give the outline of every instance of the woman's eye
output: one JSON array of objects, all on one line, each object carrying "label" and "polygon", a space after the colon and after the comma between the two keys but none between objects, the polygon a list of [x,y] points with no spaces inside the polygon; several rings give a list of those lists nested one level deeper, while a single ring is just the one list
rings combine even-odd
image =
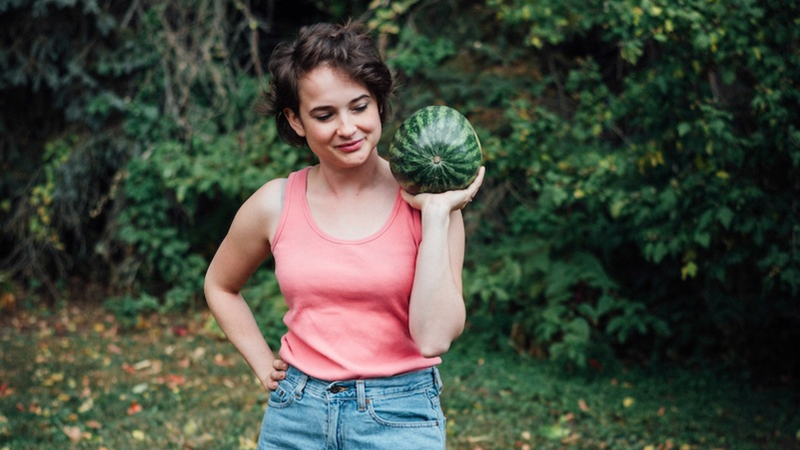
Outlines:
[{"label": "woman's eye", "polygon": [[333,116],[330,114],[323,114],[313,117],[317,120],[323,122],[328,120]]},{"label": "woman's eye", "polygon": [[368,104],[364,103],[366,104],[359,105],[354,108],[354,111],[359,112],[365,111],[367,109],[368,105]]}]

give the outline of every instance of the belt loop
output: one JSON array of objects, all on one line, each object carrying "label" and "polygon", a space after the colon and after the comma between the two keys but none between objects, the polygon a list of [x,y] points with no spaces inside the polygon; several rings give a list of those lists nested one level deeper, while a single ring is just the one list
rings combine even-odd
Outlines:
[{"label": "belt loop", "polygon": [[301,372],[301,375],[299,376],[297,385],[295,389],[295,396],[297,400],[302,399],[303,393],[308,380],[308,375]]},{"label": "belt loop", "polygon": [[364,380],[357,380],[356,383],[358,409],[362,412],[366,410],[366,404],[365,385]]},{"label": "belt loop", "polygon": [[434,382],[437,387],[439,392],[443,389],[443,383],[438,368],[434,366],[432,369],[433,371]]}]

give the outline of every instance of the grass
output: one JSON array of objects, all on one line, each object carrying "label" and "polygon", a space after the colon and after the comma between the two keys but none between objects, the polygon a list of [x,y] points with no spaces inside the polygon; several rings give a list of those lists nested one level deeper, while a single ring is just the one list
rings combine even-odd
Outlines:
[{"label": "grass", "polygon": [[[114,316],[100,309],[70,306],[55,313],[48,312],[5,314],[0,323],[0,450],[45,449],[254,449],[266,396],[231,345],[203,329],[207,314],[200,312],[184,316],[154,317],[140,321],[134,329],[122,328]],[[800,449],[800,411],[797,393],[786,388],[769,391],[752,389],[736,377],[717,371],[692,372],[676,369],[604,369],[569,375],[552,363],[522,358],[514,354],[482,350],[476,339],[464,338],[446,355],[442,370],[445,386],[443,403],[448,420],[448,448],[458,450],[606,448],[656,450],[679,449]]]}]

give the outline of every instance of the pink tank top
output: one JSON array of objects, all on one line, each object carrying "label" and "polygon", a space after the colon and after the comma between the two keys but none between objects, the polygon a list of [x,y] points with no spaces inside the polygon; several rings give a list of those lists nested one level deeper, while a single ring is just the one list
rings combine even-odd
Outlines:
[{"label": "pink tank top", "polygon": [[381,229],[371,236],[357,240],[342,240],[328,235],[315,225],[306,198],[307,175],[309,167],[288,176],[281,217],[272,244],[277,278],[288,307],[284,320],[289,330],[281,339],[280,357],[289,364],[311,376],[325,380],[337,380],[384,377],[426,368],[441,363],[440,358],[424,358],[410,336],[408,311],[418,248],[421,238],[421,221],[419,212],[408,205],[398,193],[391,216]]}]

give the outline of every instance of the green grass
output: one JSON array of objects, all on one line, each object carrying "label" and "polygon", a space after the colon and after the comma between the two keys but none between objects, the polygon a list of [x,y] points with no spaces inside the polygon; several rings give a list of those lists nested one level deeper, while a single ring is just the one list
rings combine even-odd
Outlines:
[{"label": "green grass", "polygon": [[[231,344],[203,332],[204,312],[186,316],[155,317],[141,322],[136,330],[122,329],[112,315],[95,309],[72,307],[53,314],[7,313],[0,321],[0,449],[253,449],[267,397]],[[603,448],[614,449],[800,449],[800,405],[797,394],[788,389],[757,391],[723,372],[668,369],[623,369],[567,374],[560,366],[507,353],[485,351],[474,339],[464,338],[446,355],[442,370],[445,386],[443,403],[448,419],[448,448],[458,450]]]}]

